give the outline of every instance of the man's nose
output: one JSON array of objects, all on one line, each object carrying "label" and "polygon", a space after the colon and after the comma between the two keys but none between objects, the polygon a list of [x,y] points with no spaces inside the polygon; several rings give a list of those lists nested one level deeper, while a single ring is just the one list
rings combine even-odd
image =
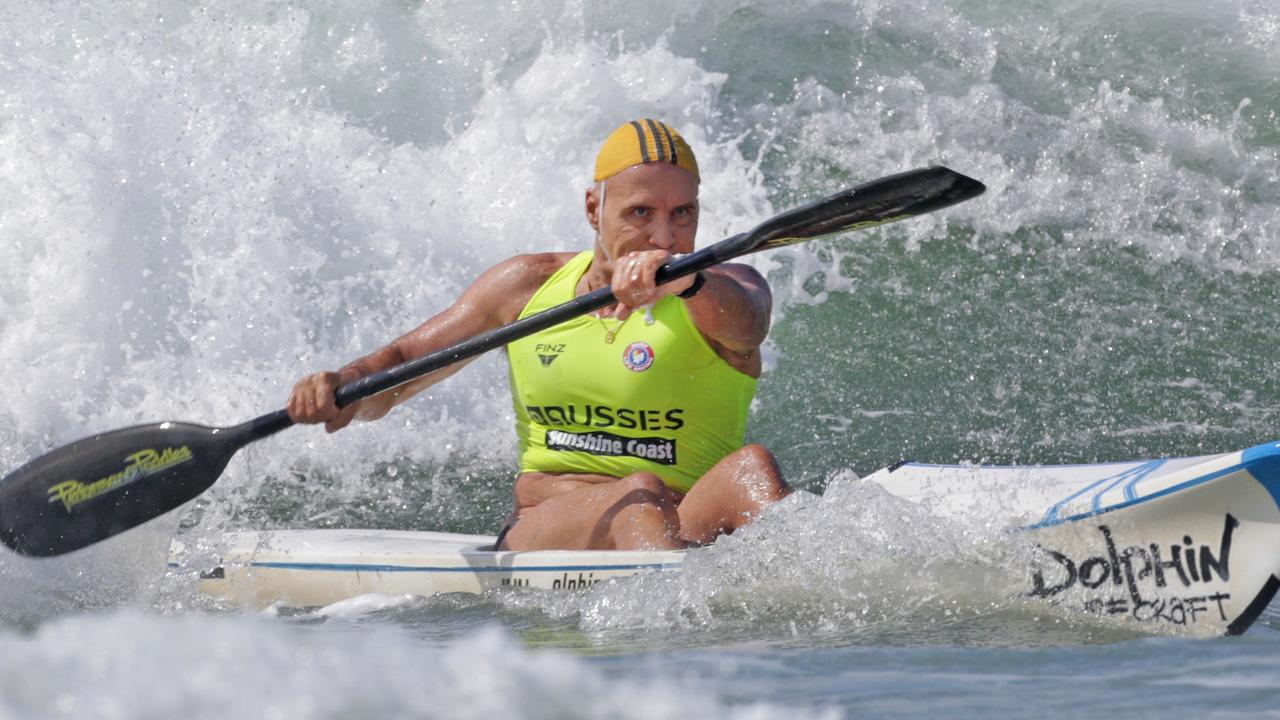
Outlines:
[{"label": "man's nose", "polygon": [[672,220],[669,218],[662,218],[652,223],[649,241],[651,245],[661,249],[671,249],[676,244],[676,235]]}]

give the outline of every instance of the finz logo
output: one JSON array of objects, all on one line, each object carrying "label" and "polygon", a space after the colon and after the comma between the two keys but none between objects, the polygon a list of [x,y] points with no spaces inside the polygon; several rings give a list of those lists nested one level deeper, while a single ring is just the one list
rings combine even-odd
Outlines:
[{"label": "finz logo", "polygon": [[646,370],[653,365],[655,357],[652,347],[646,343],[642,342],[633,342],[625,350],[623,356],[624,365],[630,370],[634,372],[641,372]]},{"label": "finz logo", "polygon": [[558,356],[565,351],[566,344],[539,344],[535,346],[535,351],[538,356],[543,367],[549,367]]},{"label": "finz logo", "polygon": [[146,449],[130,454],[125,459],[126,465],[122,470],[89,483],[82,483],[76,480],[67,480],[48,488],[49,503],[62,502],[69,513],[75,506],[130,483],[157,474],[193,459],[193,454],[188,445],[177,448],[168,447],[161,451]]}]

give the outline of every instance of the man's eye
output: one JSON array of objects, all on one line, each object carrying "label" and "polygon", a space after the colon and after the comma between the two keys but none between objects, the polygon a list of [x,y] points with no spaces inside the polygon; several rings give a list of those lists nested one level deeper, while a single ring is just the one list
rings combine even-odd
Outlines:
[{"label": "man's eye", "polygon": [[638,207],[633,210],[634,214],[639,217],[645,217],[649,216],[650,212],[649,208],[642,207]]}]

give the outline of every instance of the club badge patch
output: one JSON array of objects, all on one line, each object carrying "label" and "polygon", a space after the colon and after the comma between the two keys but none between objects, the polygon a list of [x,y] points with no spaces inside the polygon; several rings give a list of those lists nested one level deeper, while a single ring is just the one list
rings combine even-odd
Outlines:
[{"label": "club badge patch", "polygon": [[624,352],[623,359],[624,365],[630,370],[634,372],[641,372],[646,370],[653,364],[655,357],[652,347],[646,343],[642,342],[634,342],[627,346]]}]

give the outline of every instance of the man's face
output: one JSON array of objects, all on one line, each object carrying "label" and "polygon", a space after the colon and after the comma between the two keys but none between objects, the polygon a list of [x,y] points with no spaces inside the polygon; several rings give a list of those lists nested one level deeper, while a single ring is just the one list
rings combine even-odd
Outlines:
[{"label": "man's face", "polygon": [[646,250],[663,249],[676,254],[693,252],[698,221],[698,185],[692,173],[668,163],[651,163],[629,167],[606,180],[603,212],[599,212],[598,199],[594,188],[587,193],[587,215],[600,234],[600,241],[609,257],[615,260],[631,252]]}]

